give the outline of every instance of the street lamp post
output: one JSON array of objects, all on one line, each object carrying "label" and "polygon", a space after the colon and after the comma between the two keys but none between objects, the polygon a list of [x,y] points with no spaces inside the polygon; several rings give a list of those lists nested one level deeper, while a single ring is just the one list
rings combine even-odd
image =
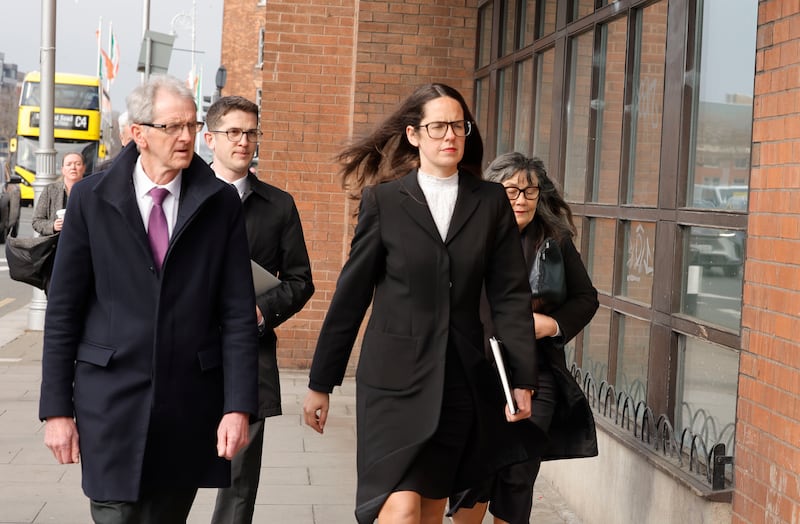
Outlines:
[{"label": "street lamp post", "polygon": [[[41,100],[41,111],[39,125],[39,147],[36,153],[36,175],[33,183],[36,203],[46,185],[55,180],[56,154],[54,139],[54,94],[56,23],[56,0],[42,0],[42,24],[40,58],[41,66],[40,86]],[[44,292],[34,287],[32,299],[29,309],[28,326],[30,330],[42,330],[44,326],[44,320],[46,308],[46,298]]]}]

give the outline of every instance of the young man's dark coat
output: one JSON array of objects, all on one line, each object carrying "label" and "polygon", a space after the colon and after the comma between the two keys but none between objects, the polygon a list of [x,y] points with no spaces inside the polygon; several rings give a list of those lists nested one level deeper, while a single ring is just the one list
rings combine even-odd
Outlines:
[{"label": "young man's dark coat", "polygon": [[314,292],[310,265],[299,215],[294,200],[290,194],[261,181],[252,173],[248,175],[250,190],[243,196],[243,206],[251,259],[281,279],[281,284],[256,298],[256,302],[265,319],[265,328],[259,339],[259,399],[258,418],[265,418],[281,414],[281,396],[276,351],[277,338],[274,329],[303,308]]}]

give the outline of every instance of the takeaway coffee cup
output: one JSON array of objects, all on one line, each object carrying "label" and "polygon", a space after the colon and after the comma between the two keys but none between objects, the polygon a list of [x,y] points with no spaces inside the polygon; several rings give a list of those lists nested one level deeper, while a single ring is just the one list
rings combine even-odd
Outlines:
[{"label": "takeaway coffee cup", "polygon": [[60,209],[56,211],[56,218],[59,219],[63,219],[65,215],[65,209]]}]

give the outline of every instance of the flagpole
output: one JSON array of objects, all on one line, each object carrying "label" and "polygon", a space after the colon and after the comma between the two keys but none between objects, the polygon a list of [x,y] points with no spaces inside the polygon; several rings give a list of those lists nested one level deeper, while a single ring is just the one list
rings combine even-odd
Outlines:
[{"label": "flagpole", "polygon": [[[109,32],[108,51],[110,54],[114,54],[113,47],[113,22],[109,22]],[[106,91],[110,94],[111,79],[109,78],[110,74],[107,74],[106,79]]]},{"label": "flagpole", "polygon": [[[195,93],[196,106],[198,115],[202,115],[202,120],[205,120],[205,116],[202,109],[202,86],[203,70],[203,66],[204,65],[200,64],[199,74],[196,76],[197,80],[195,88]],[[199,153],[200,149],[200,142],[198,138],[195,144],[195,151]]]},{"label": "flagpole", "polygon": [[196,0],[193,0],[192,9],[192,15],[191,50],[191,63],[193,72],[196,72],[195,65],[195,57],[196,35]]},{"label": "flagpole", "polygon": [[101,45],[102,39],[102,16],[99,16],[98,28],[96,32],[97,48],[97,74],[98,78],[102,79],[102,68],[103,64],[102,57]]}]

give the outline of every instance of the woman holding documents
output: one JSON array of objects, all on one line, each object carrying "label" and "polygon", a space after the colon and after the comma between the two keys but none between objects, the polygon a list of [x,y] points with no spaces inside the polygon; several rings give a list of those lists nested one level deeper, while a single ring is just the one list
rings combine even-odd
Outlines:
[{"label": "woman holding documents", "polygon": [[[527,524],[530,518],[534,483],[542,460],[596,456],[597,452],[595,425],[586,397],[567,369],[564,346],[588,324],[598,307],[597,294],[572,240],[576,232],[571,211],[548,176],[541,160],[527,157],[519,153],[507,153],[494,160],[483,175],[485,179],[502,184],[511,203],[521,235],[531,288],[539,370],[538,387],[533,401],[531,423],[549,434],[549,444],[535,459],[506,467],[486,486],[463,493],[451,500],[451,513],[456,524],[478,524],[482,521],[488,502],[495,523]],[[554,264],[546,259],[562,261]]]},{"label": "woman holding documents", "polygon": [[[488,477],[500,466],[525,459],[525,451],[510,440],[511,422],[530,416],[531,393],[536,383],[536,362],[530,297],[519,234],[502,186],[480,180],[483,142],[462,95],[444,84],[428,84],[419,88],[373,132],[341,152],[343,184],[361,202],[349,257],[342,271],[318,340],[310,374],[310,390],[303,406],[306,423],[320,433],[326,428],[331,390],[341,383],[366,310],[372,305],[371,316],[364,332],[357,372],[357,443],[358,447],[356,516],[358,523],[441,523],[448,495]],[[485,285],[497,333],[505,341],[511,386],[520,412],[507,412],[499,378],[484,355],[484,334],[479,316],[481,289]]]}]

